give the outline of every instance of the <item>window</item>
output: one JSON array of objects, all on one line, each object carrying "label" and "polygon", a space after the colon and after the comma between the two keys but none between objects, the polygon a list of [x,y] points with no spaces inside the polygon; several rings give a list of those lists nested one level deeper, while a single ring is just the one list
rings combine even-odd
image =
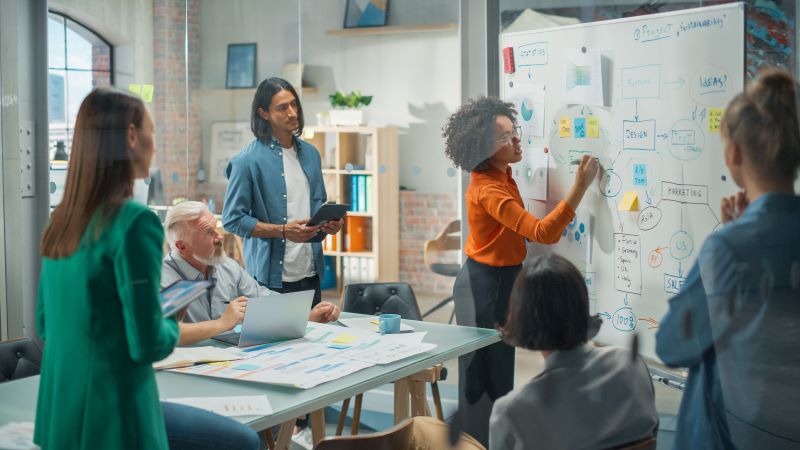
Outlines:
[{"label": "window", "polygon": [[80,104],[93,88],[112,84],[112,48],[109,43],[92,31],[68,17],[51,11],[48,15],[48,72],[49,94],[48,105],[49,113],[50,159],[63,159],[69,153],[73,128]]}]

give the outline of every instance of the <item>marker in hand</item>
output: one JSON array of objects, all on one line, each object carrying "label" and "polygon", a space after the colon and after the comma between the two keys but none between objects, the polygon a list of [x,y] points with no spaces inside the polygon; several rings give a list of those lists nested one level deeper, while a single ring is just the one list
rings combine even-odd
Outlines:
[{"label": "marker in hand", "polygon": [[[570,161],[570,165],[580,165],[581,163],[581,159],[574,159]],[[599,164],[599,159],[598,157],[594,157],[594,158]]]}]

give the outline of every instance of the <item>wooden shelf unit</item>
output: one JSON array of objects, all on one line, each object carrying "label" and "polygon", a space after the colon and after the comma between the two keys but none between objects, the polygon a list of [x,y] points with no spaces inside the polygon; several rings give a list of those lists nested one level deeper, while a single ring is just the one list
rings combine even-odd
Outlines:
[{"label": "wooden shelf unit", "polygon": [[326,31],[326,34],[336,36],[360,36],[373,35],[396,34],[421,33],[430,32],[455,31],[458,30],[458,23],[441,23],[439,24],[411,25],[409,26],[383,26],[339,29],[331,29]]},{"label": "wooden shelf unit", "polygon": [[[315,146],[320,153],[328,200],[340,203],[352,203],[350,196],[351,177],[355,175],[365,175],[373,178],[366,212],[349,212],[349,216],[364,217],[371,232],[367,234],[366,251],[353,252],[343,248],[346,229],[336,235],[336,248],[324,250],[325,255],[334,258],[336,270],[336,288],[340,293],[348,277],[342,270],[343,259],[348,257],[367,258],[372,270],[373,277],[360,282],[399,281],[399,169],[397,129],[393,127],[342,127],[328,126],[324,127],[306,126],[302,138]],[[347,170],[351,164],[360,168]]]}]

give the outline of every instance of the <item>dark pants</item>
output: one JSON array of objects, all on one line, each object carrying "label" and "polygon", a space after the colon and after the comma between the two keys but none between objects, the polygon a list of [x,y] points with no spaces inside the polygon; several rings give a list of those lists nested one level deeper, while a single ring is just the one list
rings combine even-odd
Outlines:
[{"label": "dark pants", "polygon": [[314,290],[314,297],[312,303],[312,308],[321,302],[321,294],[320,279],[319,275],[315,275],[295,282],[283,282],[281,288],[269,288],[279,293],[288,293],[309,290]]},{"label": "dark pants", "polygon": [[219,449],[242,450],[258,450],[260,446],[260,440],[257,433],[245,425],[233,419],[225,417],[200,409],[188,406],[166,402],[161,402],[170,450],[190,449],[195,450],[214,450]]},{"label": "dark pants", "polygon": [[[514,382],[514,370],[515,348],[501,341],[459,358],[459,415],[464,426],[462,430],[473,436],[484,445],[488,446],[489,419],[494,401],[512,390]],[[494,328],[505,324],[511,290],[515,279],[522,266],[492,267],[467,258],[454,284],[454,295],[457,323],[461,325],[488,328]]]}]

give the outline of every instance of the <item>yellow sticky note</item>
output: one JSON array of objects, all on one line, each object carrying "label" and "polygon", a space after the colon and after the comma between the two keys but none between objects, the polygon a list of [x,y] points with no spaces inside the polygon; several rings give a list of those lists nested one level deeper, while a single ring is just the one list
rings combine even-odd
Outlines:
[{"label": "yellow sticky note", "polygon": [[559,137],[564,138],[571,136],[571,126],[572,120],[568,117],[561,117],[559,120]]},{"label": "yellow sticky note", "polygon": [[624,195],[618,207],[619,211],[638,211],[638,194],[634,191],[627,191]]},{"label": "yellow sticky note", "polygon": [[141,95],[142,91],[142,85],[140,84],[129,84],[128,88],[130,92],[137,95]]},{"label": "yellow sticky note", "polygon": [[349,344],[355,342],[357,339],[357,337],[349,334],[342,334],[332,340],[332,343],[339,344]]},{"label": "yellow sticky note", "polygon": [[150,84],[144,84],[142,85],[141,94],[142,100],[146,103],[151,103],[153,98],[154,92],[154,86]]},{"label": "yellow sticky note", "polygon": [[721,108],[710,108],[708,112],[708,128],[709,132],[720,132],[721,120],[724,110]]},{"label": "yellow sticky note", "polygon": [[599,138],[600,128],[599,121],[600,120],[596,117],[591,116],[587,118],[587,130],[586,134],[587,138]]}]

